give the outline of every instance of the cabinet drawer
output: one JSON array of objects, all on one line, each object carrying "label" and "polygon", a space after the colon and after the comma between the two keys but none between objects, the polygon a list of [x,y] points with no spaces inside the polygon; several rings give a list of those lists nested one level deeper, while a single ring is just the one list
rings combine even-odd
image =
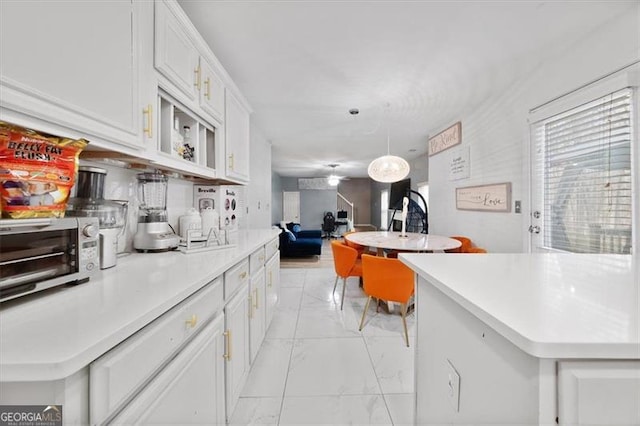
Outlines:
[{"label": "cabinet drawer", "polygon": [[279,238],[276,238],[269,242],[265,245],[265,259],[267,260],[271,259],[272,256],[277,253],[279,246]]},{"label": "cabinet drawer", "polygon": [[241,286],[249,283],[249,262],[247,258],[225,272],[224,277],[224,298],[226,302],[232,297]]},{"label": "cabinet drawer", "polygon": [[257,272],[264,266],[265,260],[265,250],[263,246],[250,255],[249,261],[250,265],[250,274],[253,275]]},{"label": "cabinet drawer", "polygon": [[209,318],[222,310],[222,279],[217,279],[160,317],[95,361],[90,366],[90,416],[91,424],[98,424],[103,422],[117,409],[138,391],[141,386],[170,358],[189,337],[203,326]]}]

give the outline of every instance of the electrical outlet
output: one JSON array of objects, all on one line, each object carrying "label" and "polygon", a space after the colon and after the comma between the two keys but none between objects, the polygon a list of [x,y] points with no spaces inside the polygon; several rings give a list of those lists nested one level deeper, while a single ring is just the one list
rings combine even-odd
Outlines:
[{"label": "electrical outlet", "polygon": [[451,405],[455,412],[459,412],[460,381],[460,377],[458,373],[452,364],[450,360],[447,360],[447,393],[448,399]]}]

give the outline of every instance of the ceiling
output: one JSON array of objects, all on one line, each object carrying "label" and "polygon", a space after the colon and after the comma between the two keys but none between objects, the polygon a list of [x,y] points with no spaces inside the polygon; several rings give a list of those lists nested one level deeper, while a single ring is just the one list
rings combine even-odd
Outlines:
[{"label": "ceiling", "polygon": [[[368,162],[387,152],[387,133],[390,141],[390,152],[409,160],[426,153],[427,139],[452,124],[492,95],[501,92],[543,60],[550,49],[581,37],[632,6],[634,2],[488,1],[223,1],[179,0],[181,5],[254,109],[252,120],[272,146],[272,169],[283,176],[302,177],[327,176],[331,171],[327,164],[338,163],[337,174],[352,177],[366,177]],[[350,108],[359,108],[359,115],[349,115]]]}]

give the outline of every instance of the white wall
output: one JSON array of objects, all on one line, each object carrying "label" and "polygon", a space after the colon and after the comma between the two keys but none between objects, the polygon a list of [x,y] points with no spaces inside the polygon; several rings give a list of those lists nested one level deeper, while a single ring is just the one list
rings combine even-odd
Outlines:
[{"label": "white wall", "polygon": [[[509,90],[490,99],[475,111],[456,117],[449,123],[442,123],[432,131],[432,135],[457,121],[462,121],[462,146],[470,146],[471,178],[455,181],[448,181],[449,151],[444,151],[429,158],[430,210],[430,233],[444,235],[462,235],[470,237],[477,245],[487,248],[491,252],[524,252],[528,246],[528,235],[525,231],[529,224],[528,180],[527,176],[529,131],[527,122],[529,110],[598,78],[640,59],[640,3],[636,12],[620,16],[589,34],[577,34],[564,45],[558,43],[553,51],[541,57],[539,66],[513,84]],[[512,200],[521,200],[523,204],[522,214],[513,213],[513,203],[511,213],[499,213],[458,211],[455,207],[455,188],[502,182],[512,182]]]},{"label": "white wall", "polygon": [[250,184],[245,188],[246,200],[246,206],[249,208],[246,222],[248,228],[269,228],[272,224],[272,211],[271,207],[272,197],[271,150],[271,144],[263,135],[261,131],[253,123],[251,124],[250,153]]}]

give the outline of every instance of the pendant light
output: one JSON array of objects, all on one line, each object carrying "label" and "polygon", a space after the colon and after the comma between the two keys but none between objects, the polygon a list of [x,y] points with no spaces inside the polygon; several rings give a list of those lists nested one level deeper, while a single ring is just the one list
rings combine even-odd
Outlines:
[{"label": "pendant light", "polygon": [[410,167],[407,161],[400,157],[390,155],[390,144],[389,127],[387,127],[387,155],[376,158],[368,165],[368,175],[375,181],[386,183],[391,183],[399,181],[407,177],[409,173]]},{"label": "pendant light", "polygon": [[327,183],[331,186],[336,186],[340,183],[340,179],[337,175],[333,174],[335,173],[335,168],[339,165],[337,164],[328,164],[328,168],[329,166],[332,170],[332,173],[328,176],[327,181]]}]

